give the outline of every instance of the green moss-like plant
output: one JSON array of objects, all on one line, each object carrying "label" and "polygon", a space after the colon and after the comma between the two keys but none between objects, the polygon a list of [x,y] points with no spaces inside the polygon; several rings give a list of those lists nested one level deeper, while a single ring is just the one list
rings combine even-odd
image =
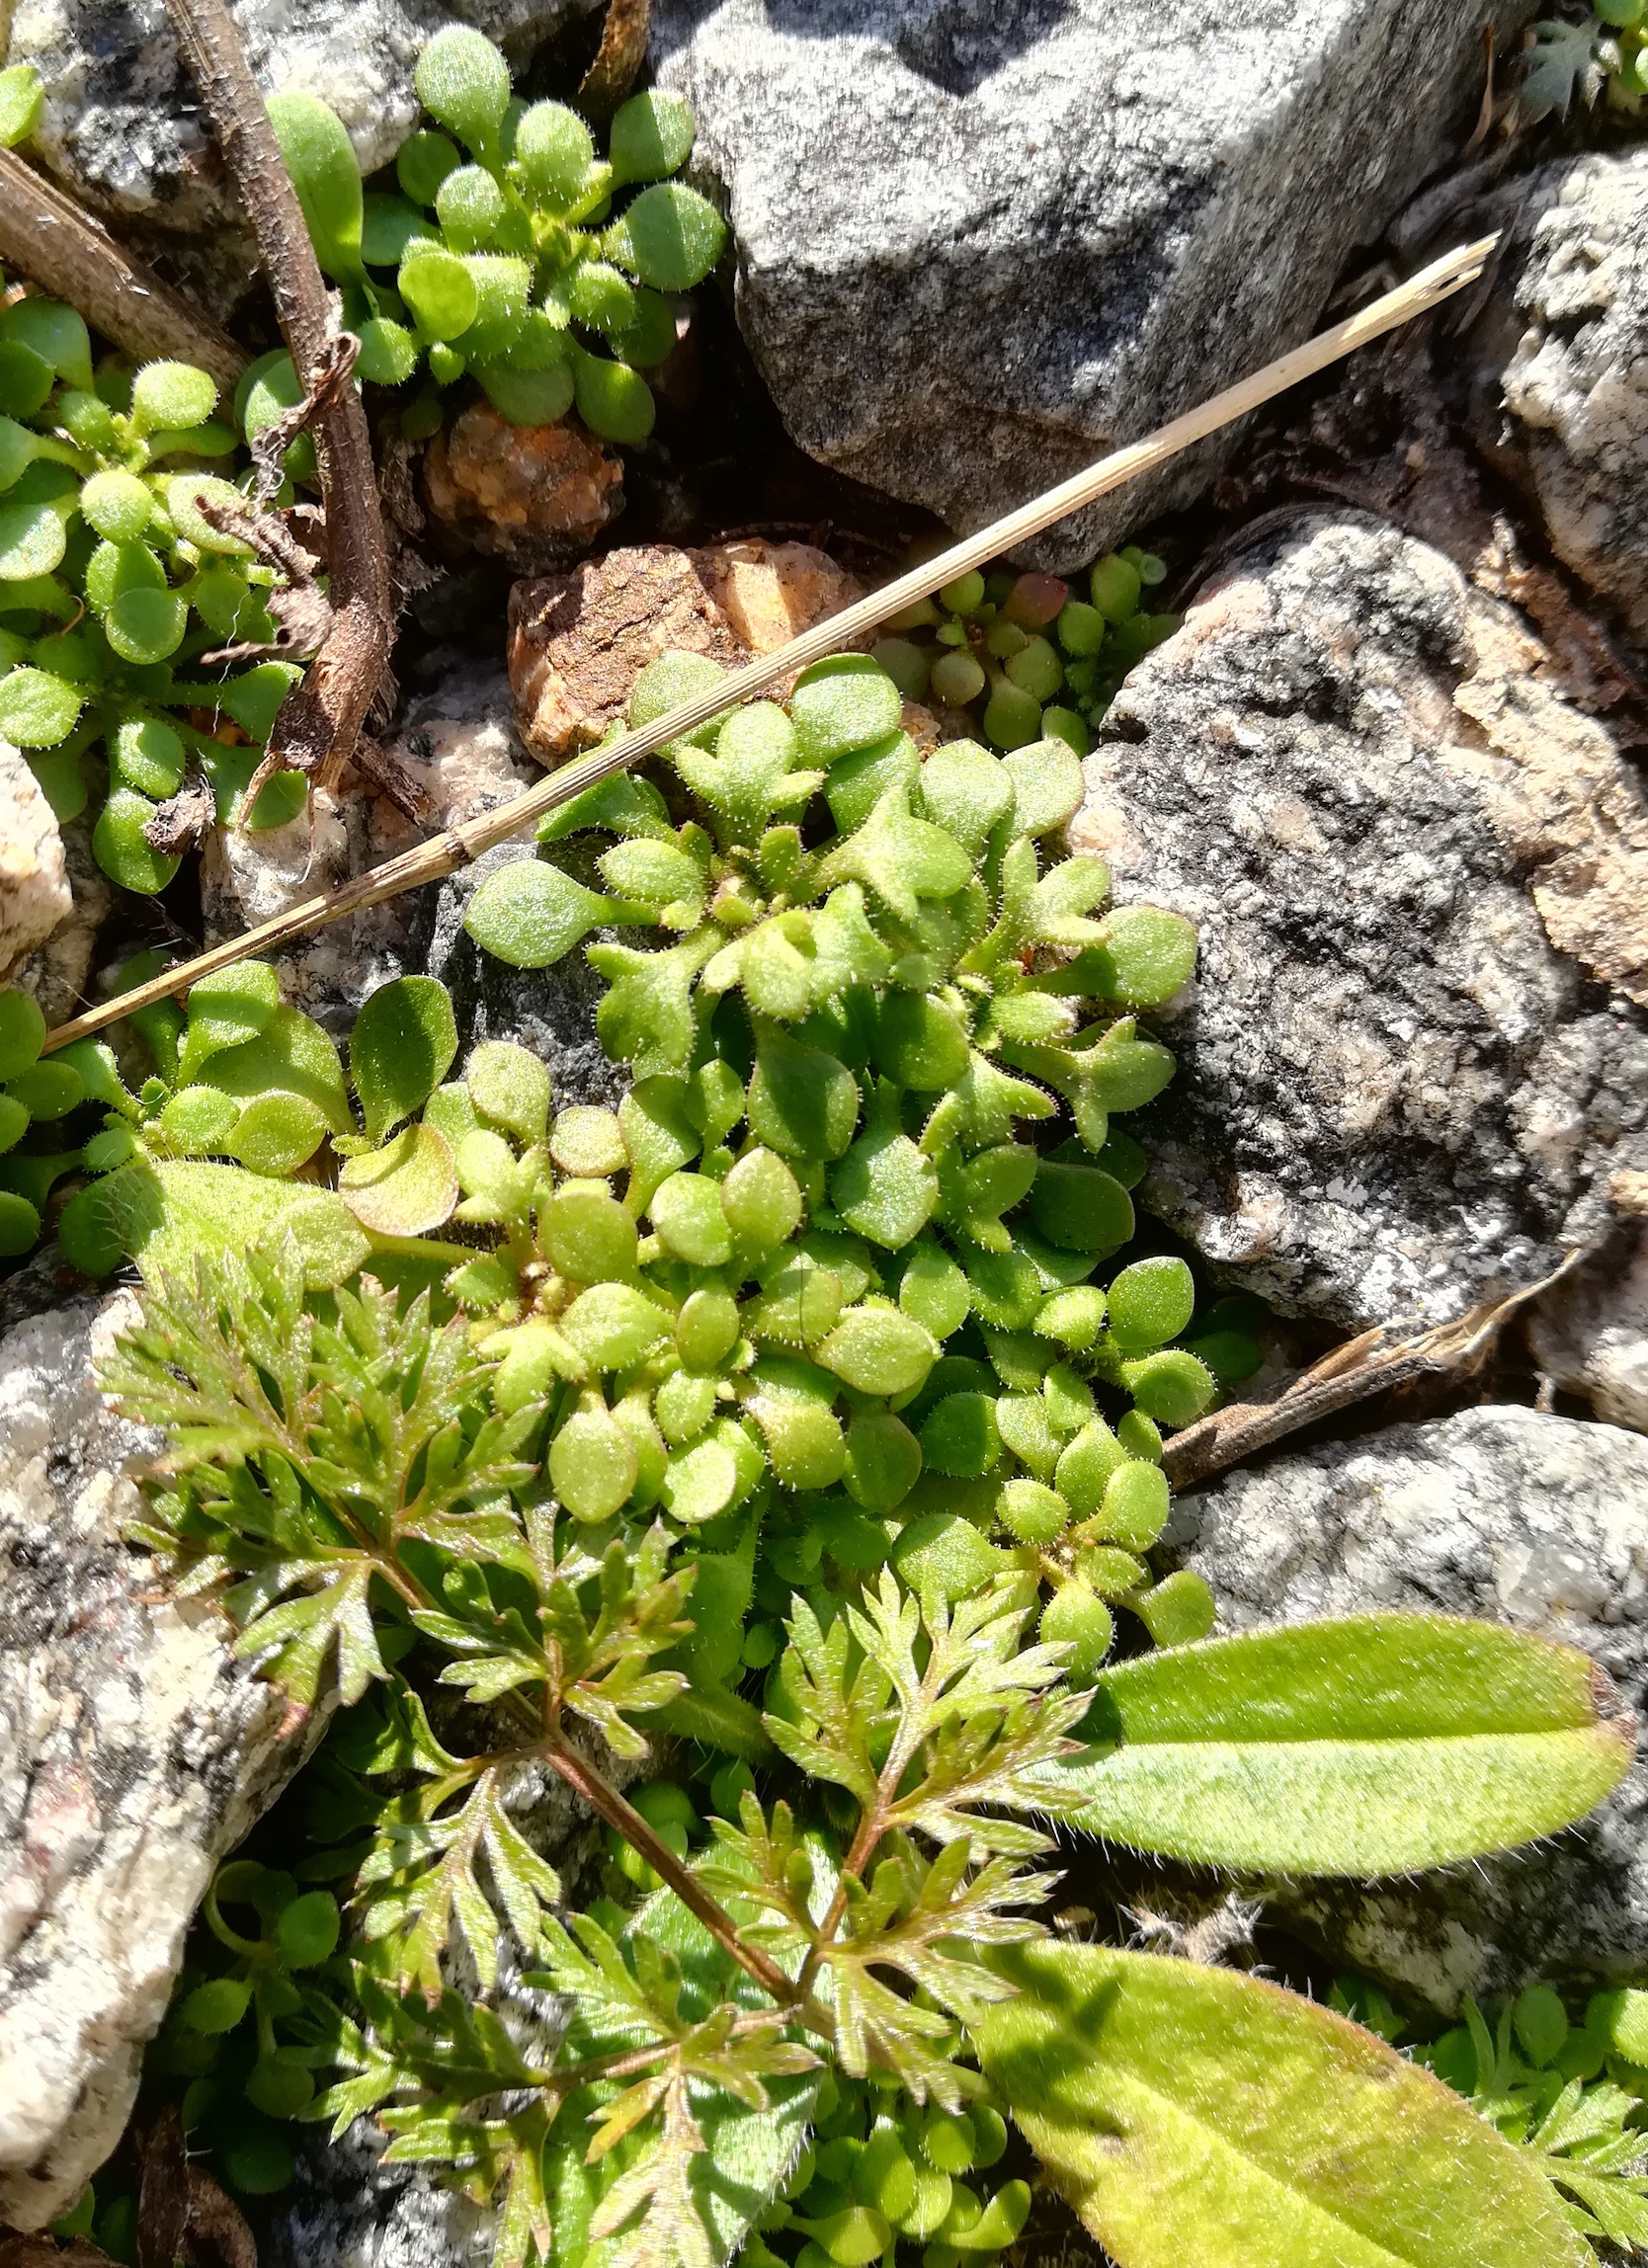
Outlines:
[{"label": "green moss-like plant", "polygon": [[[345,129],[321,99],[303,93],[277,95],[268,108],[323,269],[344,288],[346,319],[362,340],[358,373],[371,381],[401,387],[423,368],[427,387],[404,412],[408,430],[427,435],[442,423],[438,390],[469,374],[504,418],[526,426],[555,422],[574,406],[591,430],[613,442],[638,444],[651,432],[656,407],[643,373],[676,344],[674,297],[701,284],[721,255],[725,225],[703,198],[675,179],[693,146],[693,114],[679,95],[640,93],[618,108],[601,160],[586,122],[563,104],[513,99],[507,61],[480,31],[451,26],[430,40],[416,63],[417,92],[433,123],[413,134],[396,159],[398,194],[365,193]],[[276,416],[295,387],[288,357],[271,357],[254,371],[246,407],[251,429]]]}]

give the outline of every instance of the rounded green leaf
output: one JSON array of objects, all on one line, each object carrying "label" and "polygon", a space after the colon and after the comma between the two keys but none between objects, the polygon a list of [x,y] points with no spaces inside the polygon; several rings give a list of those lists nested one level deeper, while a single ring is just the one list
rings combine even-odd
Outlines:
[{"label": "rounded green leaf", "polygon": [[[661,181],[677,172],[691,152],[694,136],[694,118],[690,106],[680,95],[654,88],[627,99],[614,115],[609,135],[609,159],[617,183]],[[519,133],[516,156],[521,157]]]},{"label": "rounded green leaf", "polygon": [[809,666],[798,678],[789,705],[790,718],[805,762],[827,766],[897,731],[902,715],[903,698],[891,678],[869,657],[856,654],[831,656]]},{"label": "rounded green leaf", "polygon": [[181,1087],[167,1101],[160,1114],[159,1126],[166,1143],[175,1151],[188,1156],[203,1156],[225,1152],[243,1107],[232,1097],[215,1089],[199,1085]]},{"label": "rounded green leaf", "polygon": [[750,1151],[732,1167],[719,1187],[722,1210],[731,1229],[750,1250],[766,1254],[785,1242],[799,1226],[804,1209],[800,1188],[789,1167],[773,1151],[760,1146]]},{"label": "rounded green leaf", "polygon": [[1012,1535],[1022,1542],[1043,1547],[1054,1542],[1069,1523],[1070,1508],[1057,1492],[1039,1482],[1020,1477],[1004,1483],[997,1504],[998,1516]]},{"label": "rounded green leaf", "polygon": [[1101,1670],[1113,1636],[1113,1621],[1108,1605],[1077,1580],[1063,1583],[1045,1605],[1039,1618],[1038,1637],[1042,1644],[1066,1644],[1072,1649],[1066,1659],[1065,1673],[1072,1687],[1086,1687]]},{"label": "rounded green leaf", "polygon": [[509,68],[501,52],[480,31],[454,24],[438,32],[420,51],[414,73],[416,91],[427,112],[474,151],[485,151],[495,144],[511,95]]},{"label": "rounded green leaf", "polygon": [[648,1209],[655,1232],[667,1253],[698,1267],[719,1266],[732,1256],[731,1230],[723,1209],[719,1184],[705,1175],[679,1171],[666,1178],[652,1195]]},{"label": "rounded green leaf", "polygon": [[558,1272],[574,1281],[588,1283],[628,1278],[636,1272],[637,1232],[632,1216],[615,1198],[604,1181],[564,1183],[540,1210],[539,1238],[544,1253]]},{"label": "rounded green leaf", "polygon": [[1619,1781],[1633,1754],[1632,1728],[1588,1656],[1521,1633],[1462,1619],[1391,1614],[1244,1634],[1169,1655],[1144,1655],[1106,1673],[1095,1717],[1102,1738],[1086,1755],[1047,1769],[1051,1778],[1088,1798],[1077,1823],[1141,1849],[1243,1870],[1370,1876],[1447,1864],[1555,1831],[1582,1816]]},{"label": "rounded green leaf", "polygon": [[175,794],[181,784],[187,761],[183,740],[171,727],[157,718],[127,718],[120,724],[109,748],[111,784],[130,788],[157,801]]},{"label": "rounded green leaf", "polygon": [[1132,1238],[1134,1220],[1130,1195],[1111,1174],[1096,1167],[1050,1160],[1041,1163],[1029,1198],[1030,1219],[1038,1234],[1061,1250],[1095,1253],[1112,1251]]},{"label": "rounded green leaf", "polygon": [[866,1511],[877,1515],[891,1511],[909,1493],[922,1471],[923,1455],[919,1441],[901,1419],[887,1412],[860,1411],[854,1415],[849,1428],[843,1482],[849,1496]]},{"label": "rounded green leaf", "polygon": [[154,498],[146,483],[127,471],[111,470],[94,474],[81,489],[80,509],[88,524],[102,536],[120,543],[140,537],[154,516]]},{"label": "rounded green leaf", "polygon": [[69,388],[89,389],[94,385],[89,333],[80,313],[61,301],[33,292],[0,310],[0,338],[39,356]]},{"label": "rounded green leaf", "polygon": [[1121,1363],[1121,1379],[1140,1411],[1160,1423],[1179,1427],[1190,1423],[1205,1410],[1216,1392],[1216,1383],[1204,1364],[1186,1349],[1171,1348]]},{"label": "rounded green leaf", "polygon": [[891,1307],[864,1306],[850,1310],[816,1347],[816,1358],[857,1391],[880,1397],[910,1392],[920,1385],[940,1352],[930,1334],[911,1317]]},{"label": "rounded green leaf", "polygon": [[1158,1540],[1167,1521],[1171,1501],[1168,1482],[1160,1466],[1131,1459],[1114,1471],[1107,1482],[1095,1528],[1089,1531],[1133,1551],[1144,1551]]},{"label": "rounded green leaf", "polygon": [[563,1329],[592,1369],[606,1371],[628,1369],[655,1349],[670,1331],[670,1318],[642,1292],[623,1283],[597,1283],[574,1299],[563,1318]]},{"label": "rounded green leaf", "polygon": [[282,1909],[275,1934],[283,1961],[292,1969],[316,1967],[330,1958],[340,1938],[341,1918],[336,1901],[324,1890],[302,1893]]},{"label": "rounded green leaf", "polygon": [[637,1451],[629,1434],[606,1408],[577,1411],[560,1428],[550,1446],[547,1469],[558,1499],[576,1520],[591,1522],[606,1519],[620,1508],[633,1491],[638,1471]]},{"label": "rounded green leaf", "polygon": [[943,1003],[916,992],[890,989],[882,999],[877,1015],[873,1048],[875,1064],[898,1086],[930,1092],[950,1089],[960,1081],[969,1066],[968,1038],[954,1012]]},{"label": "rounded green leaf", "polygon": [[804,1160],[833,1160],[847,1151],[857,1125],[860,1102],[859,1083],[837,1058],[773,1028],[762,1035],[749,1091],[748,1123],[758,1141],[784,1156]]},{"label": "rounded green leaf", "polygon": [[1145,1352],[1177,1337],[1190,1322],[1195,1306],[1195,1283],[1187,1263],[1175,1257],[1156,1256],[1125,1266],[1111,1282],[1108,1297],[1110,1327],[1119,1351],[1130,1354]]},{"label": "rounded green leaf", "polygon": [[418,1109],[445,1077],[456,1054],[457,1036],[452,1002],[444,986],[427,976],[396,979],[370,995],[358,1015],[350,1043],[350,1072],[360,1099],[369,1137],[375,1143],[392,1127]]},{"label": "rounded green leaf", "polygon": [[480,301],[476,281],[461,258],[438,246],[427,246],[413,239],[397,275],[398,290],[426,339],[443,342],[460,337],[473,321]]},{"label": "rounded green leaf", "polygon": [[551,1095],[549,1070],[529,1049],[511,1042],[487,1041],[472,1049],[464,1065],[464,1083],[475,1107],[495,1124],[527,1144],[544,1140]]},{"label": "rounded green leaf", "polygon": [[550,1131],[549,1148],[553,1161],[565,1174],[581,1177],[612,1175],[623,1170],[629,1163],[618,1114],[595,1105],[573,1105],[557,1113]]},{"label": "rounded green leaf", "polygon": [[1539,2169],[1447,2088],[1365,2030],[1275,1985],[1230,1970],[1099,1947],[1038,1944],[1005,1948],[991,1960],[1017,1995],[987,2007],[972,2028],[986,2073],[1057,2187],[1095,2236],[1130,2268],[1585,2268],[1592,2256]]},{"label": "rounded green leaf", "polygon": [[585,424],[602,439],[623,446],[637,446],[649,437],[655,421],[656,403],[644,378],[629,365],[599,357],[574,344],[571,353],[576,407]]},{"label": "rounded green leaf", "polygon": [[565,105],[540,101],[524,111],[517,122],[514,140],[514,160],[526,191],[536,203],[556,207],[568,206],[580,196],[594,160],[594,144],[587,123]]},{"label": "rounded green leaf", "polygon": [[248,1102],[237,1115],[224,1148],[249,1169],[265,1174],[282,1175],[292,1174],[312,1156],[327,1133],[327,1120],[317,1105],[308,1097],[273,1091]]},{"label": "rounded green leaf", "polygon": [[472,372],[493,406],[507,422],[525,428],[558,423],[572,406],[575,390],[570,355],[537,368],[523,369],[510,363],[478,363]]},{"label": "rounded green leaf", "polygon": [[[39,1210],[23,1195],[8,1189],[0,1189],[0,1257],[16,1256],[31,1250],[40,1239],[42,1224]],[[0,1148],[5,1148],[4,1141],[0,1138]]]},{"label": "rounded green leaf", "polygon": [[205,371],[182,362],[160,361],[142,366],[133,381],[130,414],[134,430],[144,434],[164,429],[187,430],[204,424],[216,406],[218,391],[216,382]]},{"label": "rounded green leaf", "polygon": [[1012,1564],[1006,1553],[989,1543],[971,1523],[957,1513],[927,1513],[909,1522],[889,1553],[889,1562],[903,1581],[922,1595],[936,1594],[950,1603],[967,1596],[1010,1570]]},{"label": "rounded green leaf", "polygon": [[458,1199],[458,1178],[452,1152],[444,1137],[434,1127],[421,1124],[405,1127],[380,1149],[349,1158],[340,1173],[339,1192],[351,1212],[370,1232],[392,1237],[416,1237],[440,1226],[449,1219]]},{"label": "rounded green leaf", "polygon": [[183,2021],[195,2030],[211,2036],[231,2031],[244,2017],[250,2003],[250,1989],[247,1983],[239,1979],[217,1978],[199,1985],[185,1997],[180,2011]]},{"label": "rounded green leaf", "polygon": [[[403,143],[396,159],[396,176],[402,190],[415,206],[433,206],[442,181],[462,162],[459,151],[450,138],[438,132],[419,130]],[[369,222],[364,222],[364,250],[366,245]],[[369,213],[376,199],[367,201]],[[374,256],[370,249],[365,256],[370,260]]]},{"label": "rounded green leaf", "polygon": [[166,510],[178,534],[203,552],[249,558],[251,548],[239,537],[220,529],[202,508],[206,505],[221,511],[245,514],[248,501],[230,481],[209,474],[195,472],[176,474],[165,481]]},{"label": "rounded green leaf", "polygon": [[64,1116],[86,1098],[85,1086],[73,1066],[54,1057],[34,1064],[16,1074],[6,1085],[5,1094],[25,1108],[33,1121],[51,1122]]},{"label": "rounded green leaf", "polygon": [[33,996],[17,988],[2,988],[0,992],[0,1084],[15,1079],[38,1060],[46,1034],[44,1015]]},{"label": "rounded green leaf", "polygon": [[103,628],[112,648],[122,659],[142,667],[167,659],[181,644],[188,624],[188,602],[170,591],[135,588],[121,591],[103,615]]},{"label": "rounded green leaf", "polygon": [[0,71],[0,146],[11,150],[27,139],[37,125],[43,103],[43,86],[32,63],[18,63]]},{"label": "rounded green leaf", "polygon": [[21,501],[0,506],[0,582],[21,582],[48,574],[60,564],[67,548],[64,516],[49,503]]},{"label": "rounded green leaf", "polygon": [[464,917],[464,928],[482,948],[515,967],[543,967],[560,959],[596,925],[612,917],[612,904],[553,866],[533,858],[520,858],[503,865],[484,878],[471,896]]},{"label": "rounded green leaf", "polygon": [[937,1340],[944,1341],[965,1322],[971,1303],[966,1277],[958,1264],[932,1240],[920,1241],[907,1259],[899,1282],[898,1299],[901,1309],[927,1328]]},{"label": "rounded green leaf", "polygon": [[740,1333],[739,1310],[732,1294],[720,1286],[701,1286],[689,1294],[676,1319],[675,1339],[683,1361],[692,1371],[706,1372],[717,1369],[735,1347]]},{"label": "rounded green leaf", "polygon": [[607,239],[616,257],[630,267],[646,285],[663,292],[680,292],[692,289],[709,274],[720,257],[726,238],[725,222],[704,197],[678,182],[661,182],[640,192]]},{"label": "rounded green leaf", "polygon": [[[144,830],[155,815],[155,805],[136,791],[122,787],[112,790],[93,829],[92,848],[100,867],[118,884],[140,894],[153,895],[165,888],[179,870],[180,858],[159,853],[148,843]],[[0,686],[0,713],[4,705],[4,688]]]}]

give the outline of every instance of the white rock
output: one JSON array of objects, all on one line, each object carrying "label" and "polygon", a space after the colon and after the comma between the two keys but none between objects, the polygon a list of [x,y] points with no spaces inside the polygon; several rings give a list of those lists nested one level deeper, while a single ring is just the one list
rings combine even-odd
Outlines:
[{"label": "white rock", "polygon": [[62,840],[55,817],[27,761],[13,745],[0,740],[0,983],[6,982],[23,959],[43,945],[70,911],[71,900]]},{"label": "white rock", "polygon": [[122,1542],[122,1527],[140,1507],[132,1470],[156,1441],[109,1414],[92,1379],[95,1340],[110,1336],[129,1309],[131,1294],[117,1294],[101,1313],[90,1301],[38,1314],[0,1337],[0,1547],[7,1573],[0,1598],[0,2221],[35,2229],[66,2210],[118,2140],[135,2099],[142,2049],[159,2024],[180,1966],[185,1934],[213,1868],[277,1794],[317,1734],[326,1712],[299,1712],[229,1658],[230,1630],[214,1607],[166,1597],[149,1559]]}]

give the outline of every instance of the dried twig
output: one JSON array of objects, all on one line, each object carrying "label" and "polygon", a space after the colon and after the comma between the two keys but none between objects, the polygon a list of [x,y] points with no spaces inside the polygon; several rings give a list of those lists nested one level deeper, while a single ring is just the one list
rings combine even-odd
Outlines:
[{"label": "dried twig", "polygon": [[44,1052],[80,1038],[253,953],[275,950],[336,919],[386,901],[415,886],[440,880],[609,776],[818,658],[853,646],[884,619],[1169,459],[1477,279],[1496,239],[1488,238],[1441,258],[1406,284],[1148,437],[1116,451],[776,650],[719,679],[713,688],[556,771],[538,785],[340,886],[301,902],[270,921],[69,1021],[47,1035]]},{"label": "dried twig", "polygon": [[392,607],[374,465],[364,407],[354,385],[343,381],[350,365],[296,197],[225,0],[166,0],[177,31],[201,87],[243,205],[250,217],[285,335],[310,400],[328,532],[331,623],[319,652],[277,714],[265,757],[241,805],[248,813],[267,778],[284,770],[299,770],[313,790],[336,784],[376,693],[389,656]]},{"label": "dried twig", "polygon": [[1174,1490],[1183,1491],[1269,1448],[1277,1441],[1344,1409],[1422,1376],[1467,1375],[1485,1360],[1497,1336],[1512,1316],[1579,1265],[1587,1254],[1576,1250],[1549,1275],[1503,1300],[1478,1304],[1457,1320],[1416,1334],[1413,1323],[1377,1327],[1337,1348],[1297,1378],[1271,1404],[1230,1404],[1176,1434],[1167,1444],[1162,1466]]},{"label": "dried twig", "polygon": [[0,259],[75,308],[97,330],[138,361],[154,359],[187,361],[207,371],[225,390],[235,387],[250,359],[243,349],[114,239],[55,187],[11,151],[0,150]]},{"label": "dried twig", "polygon": [[578,103],[592,118],[603,120],[611,116],[630,90],[644,60],[648,35],[650,0],[610,0],[599,49],[579,88]]}]

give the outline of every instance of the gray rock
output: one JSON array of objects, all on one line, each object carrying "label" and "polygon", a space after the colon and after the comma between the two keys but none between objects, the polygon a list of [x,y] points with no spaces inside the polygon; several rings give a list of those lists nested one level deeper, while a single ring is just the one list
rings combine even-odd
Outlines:
[{"label": "gray rock", "polygon": [[[1479,25],[1449,0],[1340,0],[1303,10],[1284,0],[1243,0],[1213,13],[1176,0],[653,0],[658,75],[695,105],[700,171],[723,189],[737,245],[739,319],[791,435],[823,461],[972,528],[1256,367],[1309,333],[1344,263],[1454,149],[1480,97]],[[1064,524],[1034,548],[1042,565],[1073,566],[1143,518],[1195,495],[1220,457],[1213,446]],[[1507,38],[1533,12],[1518,0],[1498,20]]]},{"label": "gray rock", "polygon": [[1526,1328],[1530,1351],[1541,1372],[1562,1390],[1588,1400],[1597,1418],[1648,1433],[1648,1231],[1640,1220],[1626,1219],[1583,1265],[1566,1275],[1533,1305]]},{"label": "gray rock", "polygon": [[1200,927],[1198,979],[1165,1020],[1181,1073],[1142,1130],[1153,1163],[1141,1194],[1221,1272],[1279,1304],[1354,1329],[1415,1313],[1441,1321],[1482,1297],[1530,1284],[1609,1226],[1608,1183],[1648,1160],[1648,808],[1605,725],[1570,708],[1542,676],[1543,650],[1509,608],[1472,588],[1442,555],[1364,515],[1308,512],[1273,527],[1201,594],[1178,634],[1140,666],[1112,709],[1071,840],[1109,858],[1118,898],[1180,910]]},{"label": "gray rock", "polygon": [[[1362,1441],[1329,1443],[1233,1474],[1180,1508],[1200,1530],[1186,1555],[1218,1595],[1221,1627],[1234,1630],[1378,1610],[1441,1611],[1481,1617],[1581,1647],[1603,1665],[1632,1709],[1648,1699],[1648,1442],[1637,1434],[1514,1407],[1483,1407],[1432,1422],[1394,1426]],[[1472,1865],[1368,1888],[1341,1882],[1273,1887],[1268,1904],[1321,1941],[1336,1962],[1450,2013],[1462,1995],[1507,1992],[1541,1975],[1576,1984],[1641,1976],[1648,1967],[1648,1764],[1640,1760],[1616,1794],[1562,1837]]]},{"label": "gray rock", "polygon": [[326,1714],[291,1710],[281,1693],[230,1660],[228,1625],[211,1605],[157,1595],[152,1562],[122,1542],[122,1527],[140,1507],[131,1468],[159,1442],[109,1414],[91,1379],[96,1345],[129,1316],[129,1294],[100,1309],[90,1300],[37,1314],[0,1338],[0,1545],[6,1572],[0,1598],[0,2220],[31,2230],[65,2211],[119,2139],[136,2095],[141,2052],[163,2016],[195,1908],[218,1859],[239,1840],[303,1757]]},{"label": "gray rock", "polygon": [[1539,214],[1515,295],[1527,326],[1504,374],[1504,397],[1513,442],[1525,461],[1555,553],[1590,587],[1612,601],[1638,638],[1648,638],[1648,151],[1639,148],[1547,169],[1526,186],[1527,201]]},{"label": "gray rock", "polygon": [[12,978],[21,960],[42,946],[69,912],[70,898],[62,842],[56,818],[21,751],[0,739],[0,982]]},{"label": "gray rock", "polygon": [[[158,222],[169,232],[199,231],[239,217],[223,170],[204,128],[197,91],[181,63],[162,0],[19,0],[9,17],[8,63],[32,62],[44,84],[46,105],[35,144],[46,164],[75,193],[123,216]],[[504,46],[518,66],[542,38],[596,6],[597,0],[237,0],[233,8],[255,75],[268,93],[298,89],[328,101],[348,128],[364,172],[387,163],[413,128],[418,111],[411,76],[418,49],[436,31],[454,20],[473,24]]]}]

